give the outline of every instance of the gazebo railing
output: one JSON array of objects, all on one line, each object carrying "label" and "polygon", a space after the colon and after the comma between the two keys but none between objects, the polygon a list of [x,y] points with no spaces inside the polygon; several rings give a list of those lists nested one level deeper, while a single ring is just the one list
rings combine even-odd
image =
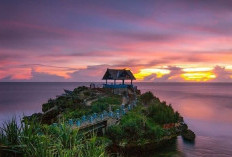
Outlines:
[{"label": "gazebo railing", "polygon": [[123,84],[103,84],[103,87],[106,88],[124,88],[133,87],[133,85]]}]

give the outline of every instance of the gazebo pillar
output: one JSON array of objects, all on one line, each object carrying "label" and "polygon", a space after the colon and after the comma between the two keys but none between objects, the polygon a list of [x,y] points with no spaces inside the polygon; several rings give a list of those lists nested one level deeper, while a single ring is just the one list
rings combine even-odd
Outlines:
[{"label": "gazebo pillar", "polygon": [[124,80],[123,78],[122,83],[124,86]]},{"label": "gazebo pillar", "polygon": [[132,78],[131,80],[131,86],[132,84]]},{"label": "gazebo pillar", "polygon": [[106,85],[107,83],[107,78],[106,80]]},{"label": "gazebo pillar", "polygon": [[114,85],[116,85],[116,80],[114,80]]}]

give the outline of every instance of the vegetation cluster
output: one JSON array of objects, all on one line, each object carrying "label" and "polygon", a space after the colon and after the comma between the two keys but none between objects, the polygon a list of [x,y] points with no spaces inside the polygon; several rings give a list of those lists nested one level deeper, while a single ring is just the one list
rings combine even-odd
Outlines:
[{"label": "vegetation cluster", "polygon": [[160,141],[163,137],[168,136],[172,133],[178,132],[175,130],[170,129],[168,130],[162,128],[163,124],[172,123],[176,123],[179,121],[180,117],[179,113],[174,111],[171,105],[167,105],[166,102],[162,102],[157,98],[150,92],[145,92],[147,93],[142,94],[139,98],[138,106],[123,117],[122,118],[119,125],[111,126],[108,130],[108,138],[112,140],[114,144],[125,145],[142,145],[147,143]]}]

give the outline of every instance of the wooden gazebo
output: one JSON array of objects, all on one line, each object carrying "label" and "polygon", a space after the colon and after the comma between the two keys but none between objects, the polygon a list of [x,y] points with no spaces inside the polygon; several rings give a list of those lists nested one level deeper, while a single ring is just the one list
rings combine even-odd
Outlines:
[{"label": "wooden gazebo", "polygon": [[107,79],[108,80],[114,80],[114,87],[116,87],[116,80],[120,80],[122,81],[122,85],[125,85],[125,80],[129,80],[131,81],[130,83],[131,87],[133,84],[133,80],[137,80],[136,79],[131,71],[126,69],[107,69],[107,70],[104,75],[102,79],[105,80],[106,80],[106,84],[104,85],[108,85]]}]

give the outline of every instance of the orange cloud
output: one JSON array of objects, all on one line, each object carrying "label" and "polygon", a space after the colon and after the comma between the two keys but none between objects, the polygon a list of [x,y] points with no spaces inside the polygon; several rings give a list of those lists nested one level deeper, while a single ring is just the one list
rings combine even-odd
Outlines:
[{"label": "orange cloud", "polygon": [[6,77],[10,77],[11,80],[28,80],[32,78],[31,71],[32,71],[31,68],[10,68],[12,69],[7,69],[7,71],[5,70],[3,71],[2,69],[0,72],[0,79],[2,79]]},{"label": "orange cloud", "polygon": [[[15,69],[15,71],[16,73],[12,75],[12,79],[15,80],[21,80],[25,79],[28,80],[32,78],[31,71],[32,71],[31,68],[24,68],[19,70]],[[21,71],[18,73],[16,72]]]}]

